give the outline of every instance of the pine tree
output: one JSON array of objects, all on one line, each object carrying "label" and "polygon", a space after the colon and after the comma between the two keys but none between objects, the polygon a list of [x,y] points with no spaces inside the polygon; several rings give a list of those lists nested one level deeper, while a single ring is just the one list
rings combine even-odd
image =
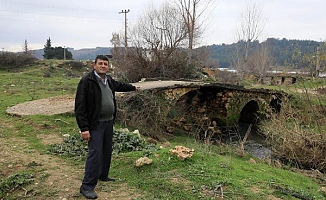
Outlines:
[{"label": "pine tree", "polygon": [[49,53],[52,47],[51,46],[51,41],[50,36],[47,40],[45,45],[44,46],[44,56],[43,54],[44,59],[49,59]]},{"label": "pine tree", "polygon": [[23,52],[24,54],[28,54],[29,52],[28,43],[26,39],[25,40],[23,46]]}]

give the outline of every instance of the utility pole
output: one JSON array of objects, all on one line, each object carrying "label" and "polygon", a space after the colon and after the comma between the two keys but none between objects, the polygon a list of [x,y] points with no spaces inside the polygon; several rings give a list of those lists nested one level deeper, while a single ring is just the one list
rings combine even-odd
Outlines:
[{"label": "utility pole", "polygon": [[320,49],[319,44],[317,44],[316,51],[316,55],[317,59],[316,64],[316,77],[319,77],[320,70],[319,59],[319,47]]},{"label": "utility pole", "polygon": [[123,14],[121,13],[125,14],[125,46],[126,48],[128,44],[127,43],[127,13],[131,12],[130,11],[129,9],[127,10],[123,10],[120,12],[119,13],[119,14]]}]

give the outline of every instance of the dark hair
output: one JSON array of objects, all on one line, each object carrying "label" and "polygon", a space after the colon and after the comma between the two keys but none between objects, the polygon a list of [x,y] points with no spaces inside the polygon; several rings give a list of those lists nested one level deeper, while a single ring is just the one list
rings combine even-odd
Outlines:
[{"label": "dark hair", "polygon": [[95,59],[95,62],[96,64],[98,59],[102,60],[109,61],[109,58],[105,55],[97,55]]}]

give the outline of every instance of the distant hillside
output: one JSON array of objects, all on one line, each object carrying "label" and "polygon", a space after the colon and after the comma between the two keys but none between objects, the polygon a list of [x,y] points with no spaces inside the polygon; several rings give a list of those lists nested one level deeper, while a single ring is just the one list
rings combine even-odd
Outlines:
[{"label": "distant hillside", "polygon": [[[67,49],[72,53],[74,61],[75,60],[93,60],[96,56],[97,55],[102,54],[106,55],[110,54],[111,48],[112,47],[98,47],[94,48],[87,48],[83,49],[75,50],[72,48]],[[43,55],[44,53],[43,49],[38,49],[40,50],[32,50],[32,54],[38,59],[43,59]]]},{"label": "distant hillside", "polygon": [[76,50],[69,50],[71,51],[73,55],[73,59],[76,60],[93,60],[98,55],[106,55],[111,54],[111,48],[109,47],[96,47],[95,49],[93,48],[88,48]]},{"label": "distant hillside", "polygon": [[[319,43],[321,46],[321,42],[318,42],[310,40],[288,40],[284,38],[282,39],[269,38],[263,42],[256,41],[252,42],[252,49],[256,48],[265,43],[266,43],[269,48],[273,58],[275,59],[275,64],[279,66],[283,66],[287,63],[297,63],[299,60],[293,59],[293,55],[300,53],[303,57],[304,54],[314,54],[316,48]],[[219,67],[226,68],[231,66],[232,51],[234,51],[236,43],[235,43],[228,45],[229,44],[213,45],[207,46],[211,52],[211,57],[218,60],[219,64]]]},{"label": "distant hillside", "polygon": [[[252,44],[252,48],[258,48],[261,44],[267,43],[272,55],[275,60],[275,64],[279,66],[283,66],[287,64],[292,64],[294,65],[299,62],[300,56],[293,58],[293,55],[298,55],[298,53],[302,56],[305,54],[314,54],[316,46],[322,43],[310,40],[288,40],[284,38],[282,39],[268,38],[265,42],[253,41]],[[206,47],[210,50],[211,54],[211,58],[218,60],[219,67],[223,68],[227,68],[231,66],[231,62],[232,52],[236,44],[237,43],[232,44],[210,45]],[[110,54],[111,47],[98,47],[94,48],[88,48],[76,50],[72,48],[67,49],[72,53],[74,60],[93,60],[97,55],[102,54]],[[39,59],[43,59],[43,49],[32,51],[34,56]]]}]

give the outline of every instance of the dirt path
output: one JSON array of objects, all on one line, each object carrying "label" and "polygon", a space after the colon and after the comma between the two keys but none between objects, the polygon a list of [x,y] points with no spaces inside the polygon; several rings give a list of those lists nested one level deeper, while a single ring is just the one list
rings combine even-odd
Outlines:
[{"label": "dirt path", "polygon": [[74,96],[69,96],[65,95],[67,96],[61,96],[53,97],[45,99],[41,99],[32,101],[25,102],[8,108],[6,112],[13,115],[17,115],[21,116],[26,115],[33,115],[37,114],[48,115],[60,114],[69,112],[73,112],[74,104]]},{"label": "dirt path", "polygon": [[[32,170],[34,172],[34,182],[23,190],[15,191],[15,196],[18,195],[20,199],[43,200],[46,199],[54,200],[86,199],[79,193],[79,189],[84,171],[84,165],[75,165],[56,156],[46,154],[42,154],[31,147],[27,141],[19,137],[3,137],[0,130],[0,150],[1,154],[0,161],[0,173],[1,177],[7,177],[13,174],[25,171],[27,172]],[[128,200],[141,196],[135,192],[125,184],[118,181],[114,183],[106,183],[100,182],[96,188],[99,198],[97,199],[105,199]],[[42,140],[46,143],[56,143],[61,139],[53,135],[41,136]],[[0,123],[0,126],[11,126]],[[19,131],[13,130],[13,134]],[[13,127],[8,128],[13,129]]]}]

